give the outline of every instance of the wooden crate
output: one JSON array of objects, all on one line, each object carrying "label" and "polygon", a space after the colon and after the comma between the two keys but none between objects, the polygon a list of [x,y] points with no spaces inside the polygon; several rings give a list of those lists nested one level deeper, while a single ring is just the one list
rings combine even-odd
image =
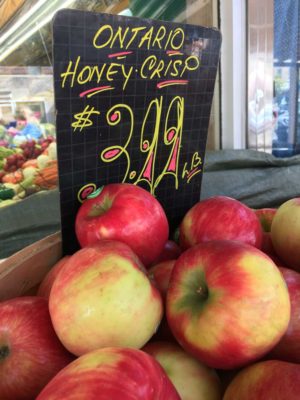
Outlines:
[{"label": "wooden crate", "polygon": [[40,240],[9,257],[0,263],[0,301],[1,301],[27,294],[32,294],[47,273],[51,268],[62,256],[62,248],[61,233],[57,232]]}]

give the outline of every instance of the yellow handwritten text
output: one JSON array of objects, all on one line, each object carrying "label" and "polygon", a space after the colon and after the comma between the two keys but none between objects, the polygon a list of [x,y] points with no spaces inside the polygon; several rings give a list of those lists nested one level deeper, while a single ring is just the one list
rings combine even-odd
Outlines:
[{"label": "yellow handwritten text", "polygon": [[202,169],[200,166],[202,165],[202,159],[199,155],[197,151],[193,153],[193,155],[190,163],[186,162],[183,169],[182,176],[183,179],[187,178],[187,183],[189,183],[192,178],[203,170]]},{"label": "yellow handwritten text", "polygon": [[[178,179],[179,161],[183,129],[184,113],[184,97],[176,96],[171,102],[167,112],[165,123],[164,134],[164,138],[163,138],[165,146],[169,146],[171,150],[170,151],[168,159],[162,171],[155,181],[154,186],[154,191],[164,177],[167,175],[173,176],[175,183],[175,188],[178,189],[178,185],[179,183]],[[170,115],[175,108],[176,117],[176,124],[170,124]]]},{"label": "yellow handwritten text", "polygon": [[[106,115],[107,122],[109,126],[114,126],[118,124],[123,121],[122,116],[122,112],[125,111],[129,116],[129,130],[127,140],[123,146],[119,145],[114,145],[106,148],[101,152],[100,156],[101,160],[105,163],[109,163],[114,161],[120,157],[121,155],[125,155],[127,162],[125,173],[122,182],[126,181],[129,172],[130,166],[130,157],[127,148],[131,140],[133,134],[134,124],[134,117],[132,109],[128,105],[124,104],[118,104],[110,108]],[[128,123],[125,124],[128,125]]]},{"label": "yellow handwritten text", "polygon": [[132,45],[140,48],[144,47],[148,50],[157,46],[161,49],[166,50],[169,48],[175,50],[179,50],[182,46],[185,39],[185,35],[183,29],[178,27],[167,32],[167,29],[163,26],[157,27],[147,27],[143,26],[130,28],[128,27],[120,27],[115,31],[111,25],[107,24],[100,27],[93,38],[93,46],[98,49],[116,46],[121,49],[127,49]]},{"label": "yellow handwritten text", "polygon": [[94,115],[99,115],[100,113],[99,111],[95,110],[95,108],[88,105],[87,105],[83,111],[79,113],[75,114],[75,120],[71,125],[74,129],[74,133],[79,128],[80,132],[85,128],[86,128],[93,125],[93,121],[91,120],[91,116]]},{"label": "yellow handwritten text", "polygon": [[[184,98],[179,96],[174,97],[168,106],[165,122],[161,120],[163,108],[165,107],[163,95],[150,102],[146,110],[141,129],[140,136],[139,149],[141,153],[147,155],[139,171],[132,170],[132,165],[128,148],[132,139],[134,127],[134,115],[132,109],[127,105],[123,104],[119,104],[111,108],[107,113],[106,119],[110,126],[115,126],[119,124],[128,125],[128,130],[127,139],[124,145],[115,145],[107,147],[101,152],[100,157],[103,162],[108,163],[113,162],[123,155],[126,161],[125,173],[122,182],[129,181],[134,184],[147,183],[150,193],[155,194],[155,190],[166,176],[170,176],[174,178],[175,189],[178,189],[180,172],[179,171],[179,161],[183,131],[184,111]],[[163,143],[169,150],[167,153],[166,161],[162,161],[164,165],[160,171],[156,171],[156,166],[157,152],[160,141],[159,133],[164,130]],[[129,123],[127,116],[129,114]]]},{"label": "yellow handwritten text", "polygon": [[[153,193],[154,181],[154,175],[157,149],[159,133],[160,124],[162,109],[162,95],[159,99],[155,99],[150,102],[144,118],[141,131],[140,142],[140,152],[147,154],[146,159],[139,175],[135,182],[132,182],[136,185],[142,182],[146,182],[148,186],[151,193]],[[155,117],[154,130],[152,137],[151,143],[145,136],[146,132],[149,133],[149,129],[147,125],[148,120],[150,120],[152,126],[152,118],[150,118],[153,112],[155,113]]]},{"label": "yellow handwritten text", "polygon": [[173,77],[182,77],[186,71],[192,71],[197,69],[200,65],[200,61],[198,57],[194,56],[190,56],[185,59],[172,59],[169,61],[160,60],[154,55],[149,55],[144,61],[142,65],[140,70],[140,74],[143,79],[150,79],[166,77],[170,75]]},{"label": "yellow handwritten text", "polygon": [[89,82],[98,83],[105,81],[109,81],[110,82],[117,78],[120,72],[124,79],[123,86],[124,91],[133,72],[133,66],[126,66],[125,64],[117,63],[105,63],[101,65],[97,65],[91,66],[87,65],[83,66],[80,66],[81,57],[79,55],[75,62],[69,61],[67,69],[61,75],[62,80],[61,83],[63,89],[69,82],[70,87],[74,87],[74,84],[83,85]]}]

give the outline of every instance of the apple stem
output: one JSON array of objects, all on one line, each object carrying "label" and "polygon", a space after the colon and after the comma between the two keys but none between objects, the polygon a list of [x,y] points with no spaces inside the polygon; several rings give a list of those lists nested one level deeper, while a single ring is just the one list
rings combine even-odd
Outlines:
[{"label": "apple stem", "polygon": [[2,345],[4,346],[0,347],[0,363],[3,360],[9,355],[10,351],[8,346],[6,345]]},{"label": "apple stem", "polygon": [[101,187],[97,189],[93,192],[87,196],[87,199],[91,199],[96,197],[100,195],[104,188],[104,185],[102,186]]}]

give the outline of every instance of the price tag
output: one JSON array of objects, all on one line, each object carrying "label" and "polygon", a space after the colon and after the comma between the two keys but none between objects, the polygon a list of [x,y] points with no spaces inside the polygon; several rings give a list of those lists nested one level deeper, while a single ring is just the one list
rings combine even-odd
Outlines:
[{"label": "price tag", "polygon": [[75,216],[81,203],[101,187],[109,183],[126,182],[141,186],[153,194],[160,201],[166,212],[172,228],[176,227],[188,209],[199,200],[207,134],[221,41],[219,30],[199,26],[105,14],[68,10],[61,10],[56,14],[53,27],[54,43],[54,72],[60,195],[63,242],[65,252],[70,253],[78,248],[74,230]]}]

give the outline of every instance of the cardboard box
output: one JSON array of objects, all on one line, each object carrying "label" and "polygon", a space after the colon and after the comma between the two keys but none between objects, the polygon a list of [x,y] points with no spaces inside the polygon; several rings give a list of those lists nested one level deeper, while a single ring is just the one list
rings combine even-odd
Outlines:
[{"label": "cardboard box", "polygon": [[31,295],[35,294],[37,288],[42,280],[51,268],[62,256],[62,250],[61,233],[57,232],[40,240],[16,253],[4,260],[0,264],[0,301],[24,295]]}]

